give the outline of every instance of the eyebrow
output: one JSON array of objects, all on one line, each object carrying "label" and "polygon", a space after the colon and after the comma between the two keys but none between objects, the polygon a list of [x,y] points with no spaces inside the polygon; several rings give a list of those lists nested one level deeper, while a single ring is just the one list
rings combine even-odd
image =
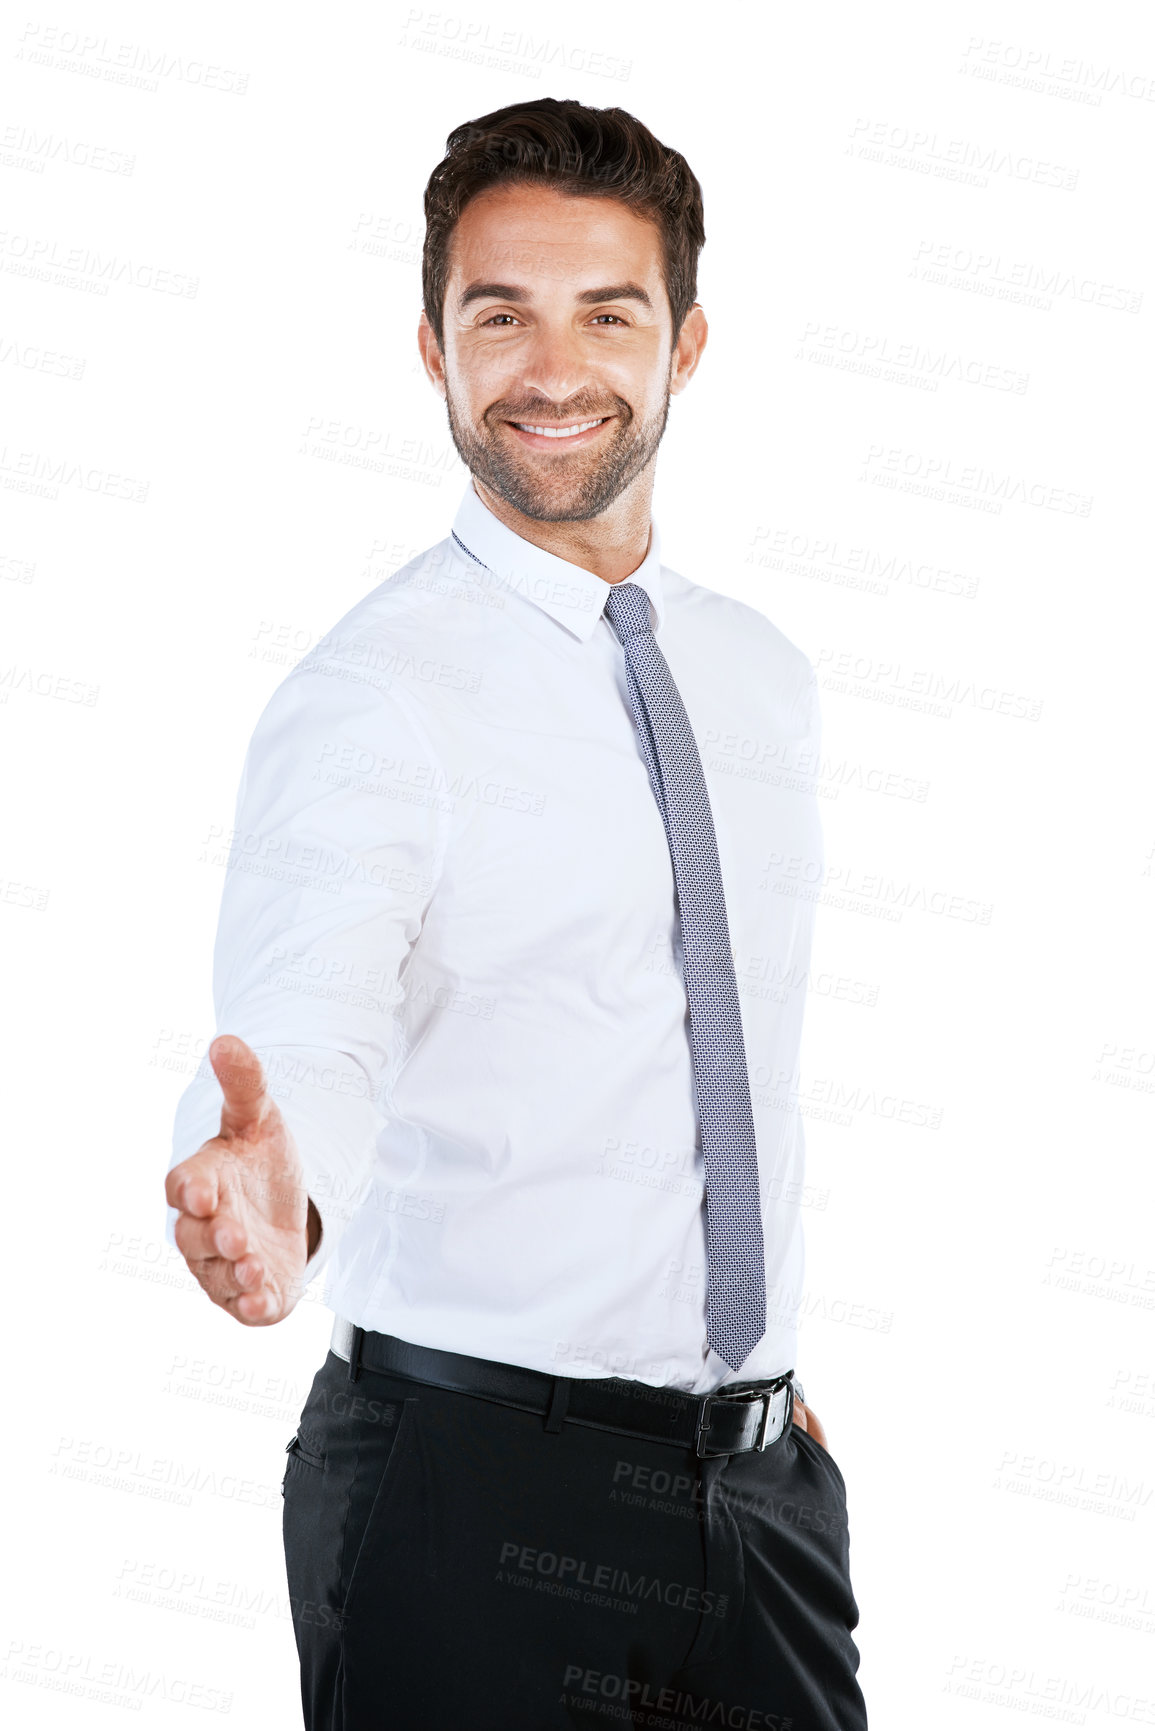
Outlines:
[{"label": "eyebrow", "polygon": [[[475,282],[469,285],[459,297],[458,307],[461,312],[477,300],[492,298],[524,303],[533,302],[532,290],[520,285]],[[631,281],[582,291],[575,297],[580,305],[592,305],[611,300],[633,300],[649,310],[653,310],[651,298],[641,286]]]}]

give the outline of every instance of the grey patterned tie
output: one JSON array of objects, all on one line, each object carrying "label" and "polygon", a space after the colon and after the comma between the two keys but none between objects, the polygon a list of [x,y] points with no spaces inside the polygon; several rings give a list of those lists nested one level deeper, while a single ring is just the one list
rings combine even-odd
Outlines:
[{"label": "grey patterned tie", "polygon": [[700,756],[684,705],[650,625],[650,600],[642,586],[626,581],[609,586],[605,613],[623,648],[633,713],[654,793],[666,827],[674,873],[683,944],[683,967],[690,1012],[690,1040],[706,1185],[708,1275],[706,1299],[708,1344],[732,1370],[738,1371],[766,1329],[765,1267],[756,1144],[739,1001],[715,831]]}]

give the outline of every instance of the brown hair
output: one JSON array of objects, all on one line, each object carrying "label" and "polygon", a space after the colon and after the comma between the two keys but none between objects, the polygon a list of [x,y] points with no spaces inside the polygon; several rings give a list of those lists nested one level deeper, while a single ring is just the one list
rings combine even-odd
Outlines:
[{"label": "brown hair", "polygon": [[513,104],[456,127],[447,139],[445,156],[431,174],[423,197],[426,222],[422,269],[423,305],[440,347],[444,348],[444,307],[452,232],[468,201],[496,183],[544,182],[569,195],[613,197],[656,223],[662,238],[665,280],[675,338],[696,297],[697,260],[705,241],[701,187],[682,155],[659,142],[647,127],[623,108],[590,108],[574,100],[543,99]]}]

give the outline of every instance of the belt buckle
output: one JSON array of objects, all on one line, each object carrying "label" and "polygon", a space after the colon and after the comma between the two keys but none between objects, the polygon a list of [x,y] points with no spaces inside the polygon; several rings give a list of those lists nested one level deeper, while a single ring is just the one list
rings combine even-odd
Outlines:
[{"label": "belt buckle", "polygon": [[[750,1449],[764,1450],[767,1445],[766,1438],[769,1425],[771,1402],[781,1389],[791,1382],[793,1374],[793,1369],[777,1378],[767,1387],[757,1387],[753,1385],[735,1386],[722,1393],[702,1397],[695,1437],[695,1452],[699,1458],[707,1458],[706,1440],[711,1420],[711,1405],[716,1400],[762,1400],[762,1415],[757,1440]],[[735,1451],[720,1450],[719,1454]]]}]

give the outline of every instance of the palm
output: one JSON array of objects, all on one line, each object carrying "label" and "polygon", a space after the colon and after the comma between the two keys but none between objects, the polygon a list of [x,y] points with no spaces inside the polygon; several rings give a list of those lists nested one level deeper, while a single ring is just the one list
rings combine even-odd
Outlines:
[{"label": "palm", "polygon": [[278,1110],[261,1141],[250,1143],[246,1137],[230,1141],[221,1168],[221,1210],[235,1220],[246,1238],[250,1254],[259,1257],[266,1269],[293,1269],[303,1242],[306,1202],[301,1190],[300,1163]]}]

